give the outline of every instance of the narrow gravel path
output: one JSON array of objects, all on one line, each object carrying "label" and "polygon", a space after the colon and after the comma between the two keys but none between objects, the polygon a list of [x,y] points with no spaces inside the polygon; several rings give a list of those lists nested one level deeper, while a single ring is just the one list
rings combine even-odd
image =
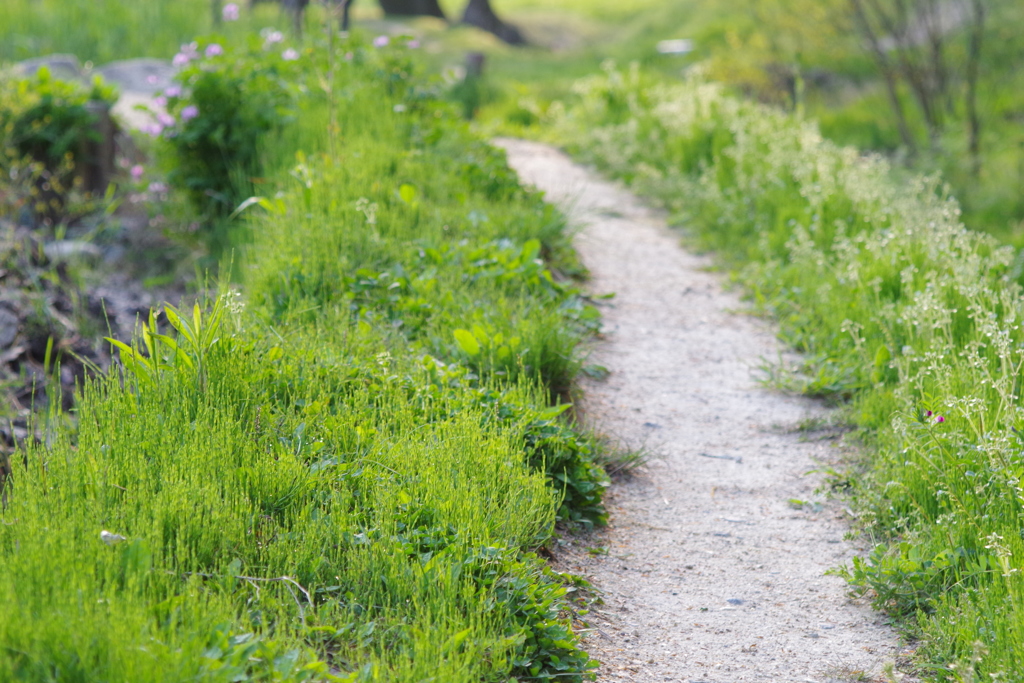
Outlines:
[{"label": "narrow gravel path", "polygon": [[592,275],[591,290],[617,294],[604,311],[604,333],[591,358],[611,371],[609,379],[585,384],[584,415],[600,431],[633,446],[644,442],[659,457],[632,479],[614,486],[610,496],[612,523],[608,530],[587,541],[598,553],[570,541],[559,555],[560,568],[588,575],[605,597],[586,645],[602,663],[600,681],[680,681],[694,683],[874,681],[909,680],[898,673],[890,678],[882,672],[899,658],[897,638],[879,615],[847,598],[843,580],[823,574],[858,551],[843,539],[848,526],[842,506],[815,493],[821,477],[809,472],[836,458],[834,445],[795,431],[801,421],[826,414],[817,404],[759,388],[752,369],[781,353],[771,327],[762,320],[735,312],[745,307],[736,294],[723,291],[721,276],[708,272],[709,260],[686,253],[658,215],[623,189],[572,163],[566,156],[544,145],[516,140],[499,140],[522,179],[547,193],[548,199],[566,210],[580,230],[575,244]]}]

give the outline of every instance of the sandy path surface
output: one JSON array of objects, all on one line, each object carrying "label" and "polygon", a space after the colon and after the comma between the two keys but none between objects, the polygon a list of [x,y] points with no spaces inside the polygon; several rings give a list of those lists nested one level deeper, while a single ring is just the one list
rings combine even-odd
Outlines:
[{"label": "sandy path surface", "polygon": [[758,387],[754,370],[764,358],[777,359],[780,348],[769,323],[735,312],[745,307],[736,294],[723,291],[721,276],[708,272],[709,260],[686,253],[660,217],[625,190],[572,163],[566,156],[540,144],[500,139],[520,177],[566,211],[580,230],[575,244],[592,275],[591,291],[617,294],[604,312],[604,331],[591,360],[610,369],[609,379],[585,384],[584,415],[599,431],[631,445],[646,443],[659,457],[630,480],[614,485],[609,498],[612,526],[585,543],[607,549],[607,554],[590,554],[585,546],[568,542],[559,554],[559,569],[587,575],[604,595],[604,605],[596,609],[586,647],[602,663],[599,681],[676,681],[692,683],[890,681],[882,672],[900,656],[897,638],[881,616],[847,598],[843,580],[823,574],[859,551],[843,539],[848,526],[842,506],[815,493],[821,476],[808,473],[836,457],[831,444],[802,437],[793,428],[804,419],[825,414],[820,405]]}]

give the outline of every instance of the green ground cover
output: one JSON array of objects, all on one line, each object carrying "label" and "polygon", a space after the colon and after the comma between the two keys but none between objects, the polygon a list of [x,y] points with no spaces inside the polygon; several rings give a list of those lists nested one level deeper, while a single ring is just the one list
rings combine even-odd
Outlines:
[{"label": "green ground cover", "polygon": [[[45,438],[12,456],[0,523],[0,681],[80,681],[426,681],[582,680],[592,664],[573,634],[572,579],[555,574],[531,552],[550,539],[557,519],[600,525],[605,474],[595,463],[595,443],[569,428],[560,405],[580,364],[574,345],[594,327],[596,315],[567,276],[578,272],[560,215],[519,185],[500,153],[473,136],[417,69],[404,45],[378,50],[357,40],[282,57],[231,43],[184,80],[185,94],[170,105],[177,118],[159,145],[170,169],[192,169],[172,180],[186,191],[199,172],[181,160],[209,150],[190,148],[189,140],[255,124],[244,109],[263,104],[274,74],[284,76],[299,93],[261,145],[258,187],[264,198],[243,212],[244,228],[232,230],[240,288],[180,314],[168,306],[134,345],[121,347],[124,369],[84,383],[73,415],[39,422]],[[214,110],[193,78],[213,78],[236,89],[235,118]],[[265,58],[254,76],[237,84],[238,65]]]},{"label": "green ground cover", "polygon": [[869,445],[864,476],[835,482],[852,487],[863,505],[864,530],[880,541],[868,559],[855,561],[846,574],[859,589],[872,591],[875,606],[890,612],[919,641],[920,666],[931,680],[1020,680],[1024,629],[1022,561],[1024,554],[1021,477],[1024,470],[1020,373],[1024,367],[1024,309],[1013,250],[961,225],[959,205],[933,180],[900,173],[885,161],[824,140],[816,126],[776,110],[728,97],[719,85],[699,81],[669,86],[634,69],[592,77],[578,84],[580,103],[553,121],[557,135],[582,157],[668,205],[695,244],[715,251],[749,289],[758,307],[780,321],[782,338],[806,355],[805,365],[785,380],[784,386],[846,404],[848,418],[861,427]]}]

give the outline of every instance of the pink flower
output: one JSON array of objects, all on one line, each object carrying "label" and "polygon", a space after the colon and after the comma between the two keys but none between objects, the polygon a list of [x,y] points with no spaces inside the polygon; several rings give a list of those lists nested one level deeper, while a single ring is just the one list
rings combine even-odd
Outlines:
[{"label": "pink flower", "polygon": [[193,105],[189,105],[182,109],[180,114],[182,121],[185,122],[195,118],[199,115],[199,111],[197,106]]},{"label": "pink flower", "polygon": [[229,3],[222,8],[222,17],[224,21],[234,21],[238,20],[240,15],[238,3]]},{"label": "pink flower", "polygon": [[211,43],[205,50],[205,57],[210,58],[223,54],[223,50],[222,46],[216,43]]},{"label": "pink flower", "polygon": [[198,58],[198,43],[192,42],[193,43],[181,45],[179,52],[175,56],[172,61],[172,64],[179,67],[187,64],[192,60]]},{"label": "pink flower", "polygon": [[150,74],[146,79],[147,83],[152,85],[158,83],[159,79],[156,75]]},{"label": "pink flower", "polygon": [[354,56],[353,52],[347,52],[344,57],[346,61],[352,61],[354,57]]},{"label": "pink flower", "polygon": [[131,167],[130,174],[133,180],[137,182],[141,179],[145,171],[143,166],[138,164]]},{"label": "pink flower", "polygon": [[159,136],[163,132],[164,127],[158,123],[154,123],[148,125],[143,128],[143,132],[150,136],[155,137]]},{"label": "pink flower", "polygon": [[157,115],[157,121],[161,127],[167,127],[175,125],[176,121],[173,116],[164,112],[162,112]]},{"label": "pink flower", "polygon": [[167,97],[176,98],[182,96],[182,91],[181,86],[173,85],[165,89],[164,94]]},{"label": "pink flower", "polygon": [[260,33],[265,40],[265,47],[278,43],[283,42],[283,34],[279,31],[269,28],[264,28]]},{"label": "pink flower", "polygon": [[286,61],[293,61],[299,59],[299,53],[295,50],[291,48],[285,50],[282,54],[282,58]]},{"label": "pink flower", "polygon": [[412,39],[407,42],[407,47],[411,49],[416,49],[420,47],[420,43],[417,39]]},{"label": "pink flower", "polygon": [[158,96],[154,99],[154,103],[160,107],[166,107],[167,103],[167,98],[163,96]]},{"label": "pink flower", "polygon": [[382,48],[388,46],[390,42],[390,38],[385,35],[380,35],[373,40],[373,45],[378,48]]},{"label": "pink flower", "polygon": [[157,194],[167,192],[168,188],[164,183],[158,182],[152,182],[148,187],[148,191],[152,193]]},{"label": "pink flower", "polygon": [[939,415],[940,416],[936,416],[935,421],[937,424],[945,422],[945,418],[943,416]]}]

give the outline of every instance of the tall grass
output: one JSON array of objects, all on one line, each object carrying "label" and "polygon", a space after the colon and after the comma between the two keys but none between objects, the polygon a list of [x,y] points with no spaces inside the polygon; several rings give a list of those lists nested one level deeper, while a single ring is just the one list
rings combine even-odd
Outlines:
[{"label": "tall grass", "polygon": [[[276,361],[266,361],[270,351],[236,335],[223,337],[210,358],[209,382],[202,392],[193,377],[167,378],[162,386],[127,393],[114,378],[91,390],[81,409],[75,444],[62,434],[51,449],[34,449],[16,474],[4,520],[3,656],[0,671],[17,680],[45,680],[51,671],[82,680],[168,680],[200,676],[228,680],[240,668],[256,679],[278,670],[289,680],[302,680],[298,668],[321,657],[342,670],[375,662],[390,680],[418,680],[434,669],[450,680],[481,680],[480,659],[486,649],[499,670],[513,643],[504,640],[514,628],[476,574],[492,568],[507,579],[519,575],[534,581],[538,567],[516,563],[517,549],[537,543],[550,531],[555,499],[540,475],[527,470],[515,432],[485,427],[485,410],[438,398],[437,408],[457,411],[457,417],[426,419],[407,382],[389,381],[374,360],[375,342],[352,333],[347,344],[320,332],[319,342],[343,358],[313,362],[309,338],[288,346]],[[254,632],[264,636],[261,652],[244,657],[219,642]],[[110,548],[99,537],[107,528],[128,539]],[[439,647],[467,629],[471,631],[458,646]],[[343,357],[350,353],[369,357],[366,364]]]},{"label": "tall grass", "polygon": [[210,3],[205,0],[149,0],[145,2],[127,3],[116,0],[41,0],[10,0],[0,6],[0,60],[17,60],[56,52],[76,54],[83,61],[91,60],[97,64],[123,57],[171,57],[182,42],[187,42],[200,31],[208,30],[212,22]]},{"label": "tall grass", "polygon": [[960,224],[960,210],[938,179],[901,175],[882,160],[825,142],[812,123],[723,95],[718,86],[698,81],[664,86],[637,71],[612,71],[577,84],[581,103],[555,122],[559,135],[583,156],[670,206],[697,245],[714,250],[737,271],[757,304],[780,320],[782,338],[804,353],[807,362],[791,383],[805,392],[847,402],[849,415],[871,439],[870,469],[860,490],[869,530],[881,541],[867,560],[856,560],[846,575],[921,638],[921,664],[934,680],[1023,680],[1019,664],[1024,658],[1022,502],[1021,373],[1024,368],[1024,309],[1012,250]]},{"label": "tall grass", "polygon": [[[5,0],[0,6],[0,62],[21,60],[54,53],[73,53],[83,62],[102,64],[113,60],[146,57],[170,59],[182,44],[190,41],[197,35],[214,29],[212,0],[147,0],[132,2],[125,0]],[[292,22],[275,4],[257,5],[249,12],[245,1],[239,21],[221,23],[218,30],[235,39],[266,26],[287,30]]]},{"label": "tall grass", "polygon": [[297,123],[281,139],[305,145],[272,150],[264,184],[273,213],[249,213],[247,242],[239,245],[243,293],[228,292],[185,316],[170,309],[160,330],[155,319],[132,351],[122,350],[123,371],[85,383],[71,424],[52,415],[43,439],[13,456],[0,523],[0,680],[49,681],[425,681],[584,680],[591,665],[572,632],[566,581],[530,552],[551,537],[556,518],[599,524],[604,481],[588,441],[571,430],[549,403],[576,370],[575,344],[591,325],[592,310],[572,287],[555,281],[541,255],[569,264],[563,219],[522,188],[500,154],[472,137],[398,53],[371,50],[357,41],[339,47],[333,75],[324,52],[304,51],[316,84],[331,77],[337,101],[309,91]]}]

